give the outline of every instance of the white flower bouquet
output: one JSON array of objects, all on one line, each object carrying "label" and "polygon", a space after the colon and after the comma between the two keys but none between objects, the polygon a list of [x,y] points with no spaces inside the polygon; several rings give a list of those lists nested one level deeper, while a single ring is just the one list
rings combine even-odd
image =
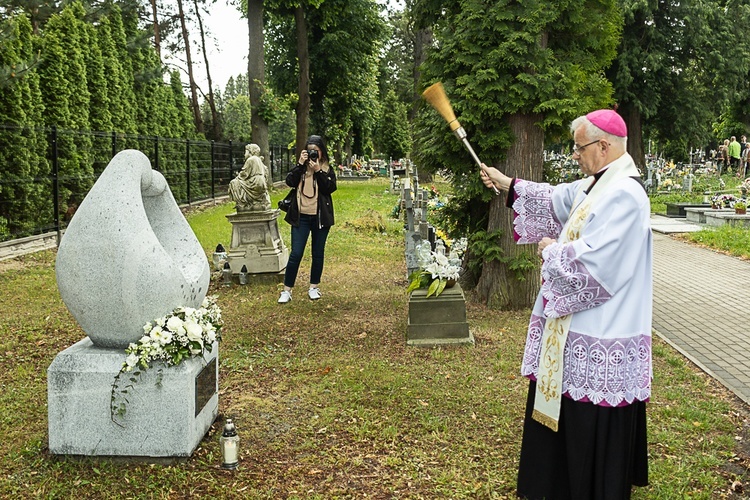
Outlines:
[{"label": "white flower bouquet", "polygon": [[420,268],[409,276],[410,282],[407,293],[422,288],[427,288],[427,297],[441,295],[449,281],[457,281],[461,272],[460,258],[466,247],[466,242],[463,238],[455,241],[448,257],[442,252],[431,251],[430,242],[424,242],[417,246],[417,256],[419,260]]},{"label": "white flower bouquet", "polygon": [[[223,323],[220,310],[214,297],[206,297],[200,308],[178,307],[169,314],[143,326],[144,334],[137,343],[131,343],[125,351],[127,356],[113,382],[111,396],[111,417],[113,422],[120,424],[114,420],[116,416],[124,417],[127,400],[125,396],[135,383],[142,372],[150,367],[152,361],[160,360],[168,366],[178,365],[182,361],[211,351],[215,341],[220,340]],[[130,373],[127,386],[121,387],[121,376],[126,373]]]}]

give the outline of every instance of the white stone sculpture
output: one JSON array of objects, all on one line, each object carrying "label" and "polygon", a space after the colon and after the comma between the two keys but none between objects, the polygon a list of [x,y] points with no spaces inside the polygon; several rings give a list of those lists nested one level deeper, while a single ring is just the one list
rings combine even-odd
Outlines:
[{"label": "white stone sculpture", "polygon": [[263,158],[260,154],[260,147],[255,144],[248,144],[245,149],[245,162],[242,169],[230,183],[228,191],[230,197],[236,204],[237,212],[248,211],[267,211],[271,209],[270,198],[267,187],[268,181],[268,172],[263,162]]},{"label": "white stone sculpture", "polygon": [[57,284],[63,301],[93,343],[99,347],[124,348],[142,337],[144,324],[168,313],[178,306],[200,307],[210,282],[210,269],[204,251],[180,210],[162,174],[152,169],[148,158],[139,151],[125,150],[115,156],[86,196],[66,230],[59,246],[56,263]]}]

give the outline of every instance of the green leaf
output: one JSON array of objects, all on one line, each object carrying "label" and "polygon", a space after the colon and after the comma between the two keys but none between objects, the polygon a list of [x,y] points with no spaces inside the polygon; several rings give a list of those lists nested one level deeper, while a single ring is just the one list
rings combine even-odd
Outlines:
[{"label": "green leaf", "polygon": [[[440,293],[445,286],[445,282],[440,279],[435,279],[430,283],[426,297],[428,298],[434,294],[436,297]],[[442,282],[442,288],[440,287]]]},{"label": "green leaf", "polygon": [[412,280],[407,289],[407,293],[411,293],[413,291],[422,287],[422,279],[421,272],[417,271],[418,272],[412,273],[412,276],[417,275]]}]

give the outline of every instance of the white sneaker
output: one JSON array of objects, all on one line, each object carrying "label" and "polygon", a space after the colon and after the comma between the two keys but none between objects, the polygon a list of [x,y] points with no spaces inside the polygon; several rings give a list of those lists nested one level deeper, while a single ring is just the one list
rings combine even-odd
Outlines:
[{"label": "white sneaker", "polygon": [[321,294],[319,288],[315,287],[311,287],[308,291],[308,295],[311,300],[317,300],[321,298]]},{"label": "white sneaker", "polygon": [[290,302],[292,299],[291,291],[283,290],[280,295],[279,300],[278,298],[278,303],[283,304]]}]

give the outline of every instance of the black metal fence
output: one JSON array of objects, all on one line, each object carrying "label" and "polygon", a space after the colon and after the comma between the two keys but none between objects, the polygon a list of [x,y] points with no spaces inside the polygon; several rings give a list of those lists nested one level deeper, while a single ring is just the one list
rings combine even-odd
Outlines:
[{"label": "black metal fence", "polygon": [[[148,157],[153,168],[164,175],[178,204],[192,204],[227,195],[229,183],[242,168],[246,143],[199,141],[108,132],[63,130],[54,128],[33,129],[9,125],[0,125],[0,148],[5,148],[0,159],[0,242],[41,234],[63,230],[88,191],[117,152],[127,149],[137,149]],[[270,150],[270,171],[273,182],[282,181],[294,163],[294,152],[284,147],[272,146]],[[34,168],[16,167],[33,162]],[[37,141],[24,139],[37,136]],[[14,148],[21,141],[23,146]]]}]

